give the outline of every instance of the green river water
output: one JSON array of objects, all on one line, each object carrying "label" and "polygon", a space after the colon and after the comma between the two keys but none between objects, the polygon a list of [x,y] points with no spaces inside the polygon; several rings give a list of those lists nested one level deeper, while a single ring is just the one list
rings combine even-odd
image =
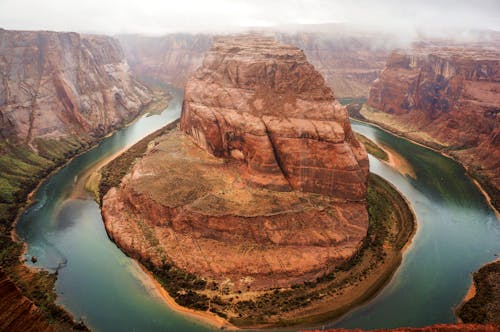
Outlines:
[{"label": "green river water", "polygon": [[[370,169],[395,185],[410,201],[418,219],[418,229],[411,246],[405,253],[403,263],[389,284],[371,301],[338,320],[324,326],[335,327],[384,328],[403,326],[421,326],[437,323],[455,322],[452,308],[460,302],[471,282],[471,273],[487,262],[493,260],[500,251],[500,224],[480,192],[466,175],[464,169],[453,161],[434,152],[394,136],[369,125],[353,122],[354,130],[392,149],[404,157],[413,168],[416,177],[404,176],[384,163],[370,157]],[[16,228],[18,234],[28,245],[27,257],[38,256],[37,266],[58,272],[56,287],[58,302],[78,319],[82,318],[91,329],[97,331],[210,331],[209,327],[170,310],[149,285],[147,278],[134,261],[124,255],[108,237],[105,231],[98,205],[91,199],[74,199],[70,197],[75,182],[79,175],[94,164],[128,146],[179,117],[182,101],[182,91],[174,91],[174,97],[165,111],[157,115],[145,116],[101,142],[96,148],[76,158],[52,176],[40,187],[35,196],[36,202],[22,215]]]}]

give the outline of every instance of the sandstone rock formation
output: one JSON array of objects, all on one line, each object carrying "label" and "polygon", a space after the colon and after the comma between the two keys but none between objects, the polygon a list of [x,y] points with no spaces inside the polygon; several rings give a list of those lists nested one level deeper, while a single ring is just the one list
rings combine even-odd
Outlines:
[{"label": "sandstone rock formation", "polygon": [[366,234],[368,223],[365,197],[368,172],[367,154],[353,136],[345,109],[336,103],[333,94],[299,49],[277,43],[271,39],[245,36],[219,39],[207,54],[202,66],[187,83],[180,127],[190,135],[176,129],[149,143],[149,149],[124,178],[119,188],[113,188],[103,197],[102,210],[108,235],[130,255],[160,268],[168,263],[234,291],[260,290],[286,286],[316,279],[347,260],[359,249]]},{"label": "sandstone rock formation", "polygon": [[[266,32],[284,43],[294,45],[302,49],[309,60],[324,77],[326,82],[335,92],[338,97],[362,97],[367,98],[372,81],[376,79],[383,68],[392,43],[388,41],[390,37],[375,33],[369,34],[353,31],[352,27],[348,29],[334,25],[323,31],[306,31],[294,33],[283,33],[272,31]],[[183,88],[189,78],[202,62],[205,53],[211,45],[215,36],[199,34],[179,34],[166,35],[161,37],[149,37],[134,35],[123,35],[119,37],[129,63],[134,72],[145,81],[158,84],[169,83],[177,87]]]},{"label": "sandstone rock formation", "polygon": [[365,196],[368,165],[366,150],[355,140],[345,109],[335,101],[332,90],[326,86],[320,74],[307,61],[303,52],[295,47],[278,44],[271,39],[241,37],[217,40],[206,56],[203,65],[187,83],[181,119],[181,129],[192,135],[197,144],[217,157],[231,157],[245,162],[248,168],[247,177],[254,183],[275,190],[296,190],[331,195],[352,200],[363,200]]},{"label": "sandstone rock formation", "polygon": [[425,47],[406,51],[395,51],[388,59],[385,69],[370,91],[369,105],[384,112],[366,112],[361,114],[369,119],[391,128],[410,138],[447,152],[463,163],[483,184],[493,197],[493,202],[498,208],[500,204],[499,192],[500,188],[500,52],[494,49],[484,48],[473,49],[455,48],[433,48]]},{"label": "sandstone rock formation", "polygon": [[0,135],[3,139],[16,137],[23,141],[30,143],[36,138],[57,138],[72,135],[79,137],[100,137],[125,121],[132,119],[144,105],[151,101],[150,91],[131,77],[128,66],[118,41],[109,37],[71,33],[19,31],[0,30],[0,127]]}]

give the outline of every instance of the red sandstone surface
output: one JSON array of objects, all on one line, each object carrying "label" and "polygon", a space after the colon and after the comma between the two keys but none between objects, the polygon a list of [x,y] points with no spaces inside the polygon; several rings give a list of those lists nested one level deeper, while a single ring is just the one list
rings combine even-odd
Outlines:
[{"label": "red sandstone surface", "polygon": [[[297,46],[303,50],[308,59],[323,76],[328,86],[332,88],[338,97],[367,97],[372,81],[376,79],[384,67],[386,59],[394,42],[389,41],[390,37],[381,34],[353,31],[352,27],[347,29],[337,25],[333,25],[321,31],[304,31],[299,31],[295,33],[282,33],[274,31],[265,32],[273,36],[281,42]],[[177,33],[158,37],[148,37],[136,35],[123,35],[118,37],[124,49],[128,61],[137,76],[150,83],[157,84],[169,83],[183,89],[188,79],[202,63],[205,53],[213,43],[214,35]]]},{"label": "red sandstone surface", "polygon": [[133,257],[151,261],[159,267],[163,261],[173,262],[176,266],[235,290],[262,289],[287,286],[316,278],[348,259],[357,251],[366,235],[368,220],[365,200],[368,165],[366,152],[354,138],[345,109],[336,102],[332,92],[299,49],[264,38],[248,36],[219,39],[207,54],[202,66],[187,83],[181,125],[183,131],[175,130],[151,142],[149,150],[123,179],[119,188],[113,188],[104,196],[102,211],[108,233],[118,245]]},{"label": "red sandstone surface", "polygon": [[246,177],[254,184],[277,190],[296,190],[330,195],[353,200],[364,200],[368,170],[368,161],[365,149],[354,137],[345,108],[335,101],[332,90],[326,86],[322,77],[307,60],[303,52],[297,48],[280,44],[269,38],[255,37],[237,37],[218,40],[207,54],[202,66],[187,83],[181,119],[181,128],[193,137],[198,145],[217,157],[240,159],[247,165]]}]

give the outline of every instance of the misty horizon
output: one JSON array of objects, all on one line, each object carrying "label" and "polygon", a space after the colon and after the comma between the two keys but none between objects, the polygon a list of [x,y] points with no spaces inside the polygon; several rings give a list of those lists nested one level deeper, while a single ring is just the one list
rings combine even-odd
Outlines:
[{"label": "misty horizon", "polygon": [[300,32],[305,31],[330,31],[333,26],[375,33],[379,32],[397,35],[402,39],[409,40],[422,37],[453,38],[466,38],[472,33],[473,38],[479,36],[478,31],[500,31],[500,21],[498,17],[500,10],[500,2],[493,0],[465,1],[410,1],[403,3],[392,0],[384,0],[374,3],[367,0],[360,0],[353,3],[343,3],[339,1],[278,1],[271,3],[259,0],[251,1],[241,1],[214,0],[209,3],[198,0],[187,0],[180,3],[172,4],[168,1],[145,0],[140,2],[122,1],[119,6],[108,0],[92,0],[76,5],[70,1],[55,0],[43,1],[17,0],[7,0],[0,2],[0,28],[12,30],[47,30],[114,35],[123,34],[136,34],[158,36],[170,33],[207,33],[211,34],[236,33],[259,30],[264,31]]}]

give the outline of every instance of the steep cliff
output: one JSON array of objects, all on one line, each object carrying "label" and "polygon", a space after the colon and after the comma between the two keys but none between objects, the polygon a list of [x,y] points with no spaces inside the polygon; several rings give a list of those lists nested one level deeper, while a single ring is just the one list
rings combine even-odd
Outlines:
[{"label": "steep cliff", "polygon": [[0,150],[3,154],[0,163],[0,231],[9,226],[20,202],[24,202],[25,196],[41,177],[56,165],[111,131],[134,118],[152,99],[150,90],[135,80],[131,75],[118,41],[110,37],[90,35],[81,35],[74,33],[15,31],[0,30]]},{"label": "steep cliff", "polygon": [[126,252],[160,269],[167,263],[207,280],[213,280],[233,291],[264,290],[313,280],[346,261],[360,248],[367,231],[366,190],[368,171],[368,160],[365,150],[354,138],[345,109],[336,102],[331,91],[300,50],[291,46],[279,44],[272,39],[253,36],[219,38],[206,55],[202,66],[187,83],[180,127],[185,132],[174,130],[149,143],[149,149],[124,178],[119,188],[112,188],[104,197],[102,211],[108,233]]},{"label": "steep cliff", "polygon": [[89,136],[98,137],[109,132],[113,128],[134,117],[142,107],[151,100],[149,90],[131,77],[128,66],[118,41],[109,37],[88,35],[72,33],[14,31],[0,30],[0,74],[0,132],[3,139],[15,137],[31,144],[36,138],[57,138],[72,135],[83,137]]},{"label": "steep cliff", "polygon": [[320,32],[278,33],[277,38],[283,42],[297,46],[303,50],[308,59],[323,76],[328,86],[333,89],[339,98],[367,98],[373,81],[377,78],[383,69],[391,48],[396,42],[393,37],[379,33],[360,32],[355,30],[346,30],[334,25],[330,31]]},{"label": "steep cliff", "polygon": [[[18,258],[21,253],[20,245],[13,242],[10,236],[13,220],[25,201],[28,194],[45,175],[73,155],[87,148],[105,135],[134,118],[152,100],[151,91],[132,77],[118,41],[110,37],[55,32],[9,31],[0,29],[0,268],[2,300],[2,321],[0,329],[15,330],[67,330],[80,327],[58,306],[54,304],[53,276],[48,277],[43,272],[33,273],[23,266]],[[3,273],[11,278],[3,280]],[[31,301],[37,304],[38,308]]]},{"label": "steep cliff", "polygon": [[456,158],[466,166],[469,170],[485,187],[492,197],[493,204],[498,208],[500,201],[500,52],[494,49],[482,48],[475,49],[453,48],[418,48],[410,51],[395,51],[388,59],[386,67],[370,91],[369,105],[375,109],[362,111],[363,116],[390,128],[410,138],[444,151]]}]

